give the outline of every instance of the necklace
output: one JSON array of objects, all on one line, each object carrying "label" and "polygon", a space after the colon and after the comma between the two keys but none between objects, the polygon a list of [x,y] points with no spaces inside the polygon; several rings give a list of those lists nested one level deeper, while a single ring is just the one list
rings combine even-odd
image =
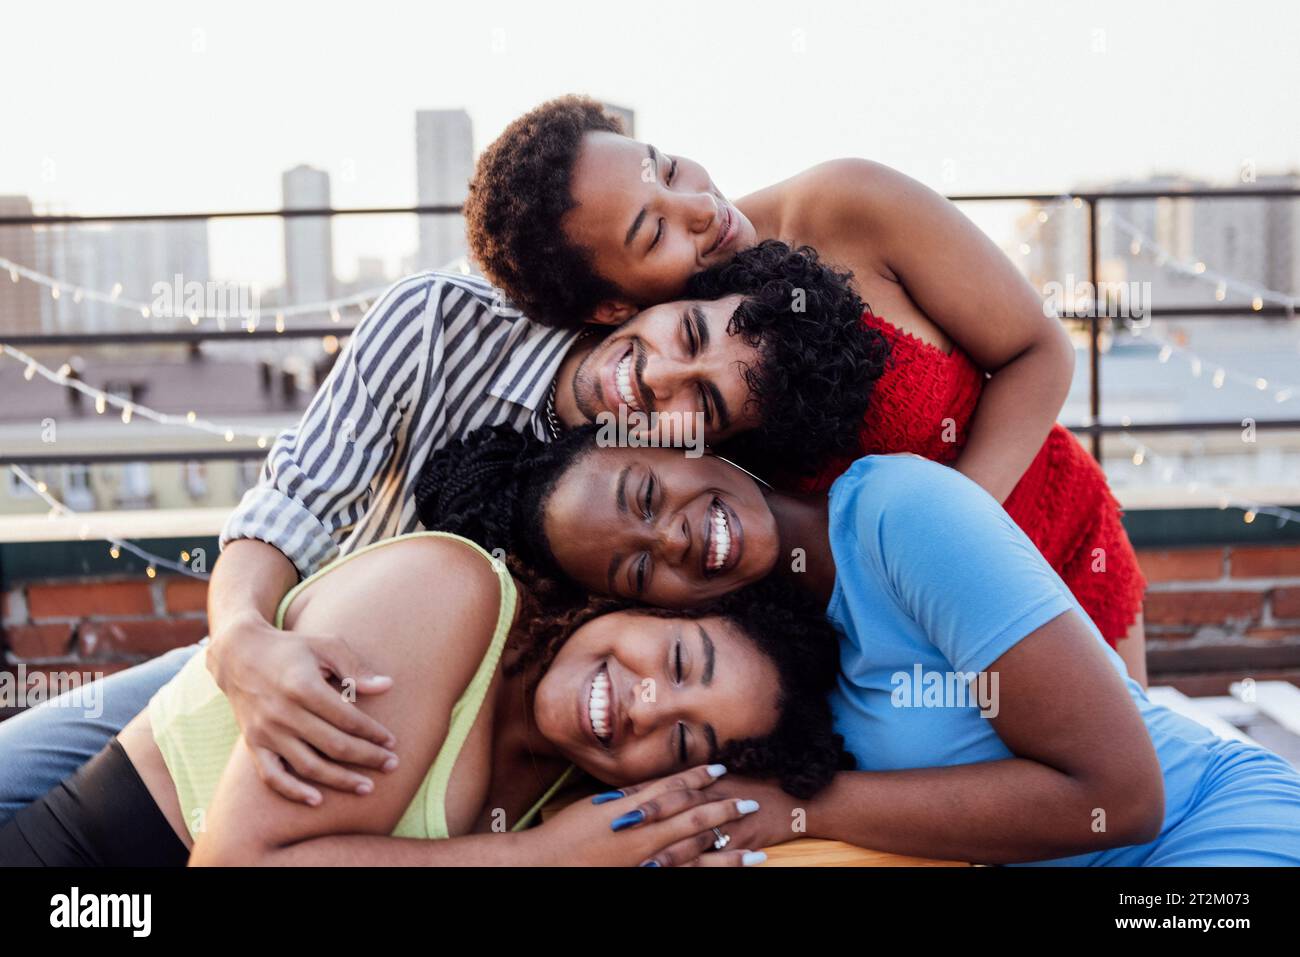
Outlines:
[{"label": "necklace", "polygon": [[[556,402],[559,374],[559,370],[551,383],[544,409],[544,415],[546,427],[551,440],[555,441],[559,439],[564,429],[556,412]],[[570,348],[576,348],[583,340],[589,336],[592,330],[584,329],[579,334]]]}]

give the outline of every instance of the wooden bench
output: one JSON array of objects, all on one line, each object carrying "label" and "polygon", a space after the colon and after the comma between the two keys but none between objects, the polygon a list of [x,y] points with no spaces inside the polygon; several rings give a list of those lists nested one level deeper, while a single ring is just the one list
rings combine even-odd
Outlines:
[{"label": "wooden bench", "polygon": [[800,839],[765,849],[769,859],[761,866],[766,867],[969,867],[965,862],[936,860],[906,856],[863,848],[838,841],[815,839]]}]

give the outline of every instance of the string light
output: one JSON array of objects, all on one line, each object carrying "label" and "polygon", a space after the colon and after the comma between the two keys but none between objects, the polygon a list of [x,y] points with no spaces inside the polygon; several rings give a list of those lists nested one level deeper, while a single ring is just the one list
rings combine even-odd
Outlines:
[{"label": "string light", "polygon": [[1251,283],[1211,270],[1203,260],[1182,261],[1176,257],[1131,221],[1119,214],[1114,214],[1112,218],[1117,228],[1131,238],[1130,251],[1136,256],[1144,250],[1156,260],[1157,264],[1204,282],[1211,283],[1215,286],[1215,300],[1221,302],[1225,300],[1229,291],[1236,291],[1249,298],[1253,311],[1261,311],[1266,301],[1271,301],[1284,306],[1289,311],[1295,310],[1300,300],[1289,294]]},{"label": "string light", "polygon": [[[1271,301],[1283,306],[1292,314],[1300,304],[1300,299],[1287,293],[1251,283],[1213,271],[1203,260],[1181,261],[1130,220],[1120,214],[1107,212],[1103,222],[1114,222],[1118,229],[1130,238],[1129,251],[1134,256],[1147,252],[1159,265],[1215,285],[1215,300],[1221,302],[1226,300],[1229,291],[1237,291],[1248,297],[1253,311],[1261,311],[1265,303]],[[1068,202],[1076,209],[1082,207],[1082,199],[1067,193],[1055,198],[1058,208]],[[1058,209],[1040,209],[1036,217],[1039,224],[1046,223]],[[1118,201],[1123,196],[1115,196]]]},{"label": "string light", "polygon": [[[14,346],[0,344],[0,356],[9,356],[17,361],[27,363],[23,378],[30,382],[37,375],[60,386],[73,389],[92,399],[97,413],[103,414],[110,405],[119,410],[123,424],[129,424],[137,417],[168,426],[180,426],[223,437],[228,443],[238,436],[266,441],[268,437],[265,430],[248,426],[216,424],[200,418],[192,410],[183,415],[163,413],[96,388],[76,378],[70,378],[65,372],[52,370]],[[65,367],[71,370],[70,364],[64,363]]]},{"label": "string light", "polygon": [[[146,574],[151,578],[156,577],[159,567],[197,579],[207,580],[209,576],[194,571],[187,564],[179,563],[151,553],[126,540],[107,536],[110,557],[114,560],[119,560],[123,551],[133,555],[146,563]],[[49,508],[51,517],[74,516],[77,512],[55,499],[49,492],[45,483],[37,480],[18,465],[10,464],[9,468],[12,474],[38,495]],[[79,530],[79,539],[86,540],[89,536],[89,527],[83,523]],[[182,552],[182,562],[188,562],[188,552]]]},{"label": "string light", "polygon": [[[1292,521],[1300,522],[1300,512],[1280,505],[1267,504],[1236,498],[1225,489],[1209,489],[1218,494],[1218,507],[1222,510],[1237,508],[1242,510],[1244,524],[1252,524],[1260,514],[1266,514],[1277,518],[1279,528]],[[1132,462],[1139,467],[1146,461],[1161,468],[1161,478],[1167,483],[1178,480],[1186,483],[1189,491],[1199,490],[1201,484],[1189,476],[1180,464],[1155,453],[1128,433],[1124,432],[1119,435],[1133,450]]]},{"label": "string light", "polygon": [[[119,281],[107,292],[65,281],[0,256],[0,267],[8,270],[12,283],[25,279],[49,289],[52,298],[58,301],[64,292],[72,292],[76,303],[88,300],[139,313],[142,318],[148,319],[154,316],[151,303],[122,297],[123,285]],[[329,314],[332,321],[340,322],[342,308],[358,306],[363,314],[367,311],[369,302],[381,296],[389,287],[383,286],[336,298],[282,307],[277,310],[277,332],[284,332],[282,319],[306,315]],[[215,321],[221,329],[228,319],[246,320],[246,316],[233,313],[185,310],[184,314],[195,327],[205,320]],[[444,272],[457,268],[465,261],[463,256],[444,267]]]}]

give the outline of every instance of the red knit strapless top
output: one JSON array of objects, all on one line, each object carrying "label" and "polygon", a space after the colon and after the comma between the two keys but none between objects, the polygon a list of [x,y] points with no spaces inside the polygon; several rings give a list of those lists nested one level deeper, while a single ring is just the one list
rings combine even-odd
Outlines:
[{"label": "red knit strapless top", "polygon": [[[1058,423],[1053,427],[1041,449],[1003,505],[1070,588],[1110,643],[1123,636],[1141,609],[1145,583],[1120,518],[1120,510],[1101,468],[1068,430]],[[874,387],[860,437],[861,454],[913,453],[946,464],[952,463],[965,445],[971,418],[978,403],[986,377],[966,354],[955,347],[950,354],[866,311],[862,321],[883,333],[891,348],[888,367]],[[835,463],[802,485],[805,490],[825,490],[852,463],[846,459]]]}]

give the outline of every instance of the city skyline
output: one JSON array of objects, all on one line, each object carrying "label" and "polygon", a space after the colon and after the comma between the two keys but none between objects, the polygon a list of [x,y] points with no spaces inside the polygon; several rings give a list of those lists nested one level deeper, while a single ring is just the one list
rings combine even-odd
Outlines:
[{"label": "city skyline", "polygon": [[[276,7],[142,5],[129,23],[107,8],[56,3],[14,11],[6,24],[14,36],[52,32],[73,13],[84,28],[69,35],[67,55],[97,75],[94,85],[75,84],[37,58],[37,44],[19,45],[0,62],[0,79],[24,94],[0,158],[0,194],[29,195],[39,209],[93,213],[278,207],[280,172],[304,162],[329,172],[338,207],[410,205],[418,198],[417,159],[411,144],[411,114],[426,109],[465,110],[479,151],[515,116],[552,95],[577,91],[636,109],[639,136],[704,163],[722,190],[734,198],[836,155],[868,156],[901,170],[943,193],[1065,190],[1081,184],[1171,173],[1222,184],[1239,181],[1243,162],[1280,173],[1300,168],[1300,145],[1293,101],[1300,70],[1287,44],[1300,30],[1300,7],[1242,3],[1228,16],[1211,3],[1183,3],[1176,17],[1162,9],[1113,2],[1071,7],[1041,3],[937,4],[903,10],[877,5],[819,4],[800,10],[759,2],[745,18],[717,9],[692,10],[687,22],[641,10],[579,5],[564,17],[522,4],[478,3],[449,22],[426,8],[376,9],[364,18],[301,17]],[[213,275],[274,285],[281,259],[274,223],[215,224],[211,237]],[[413,218],[348,223],[333,236],[343,268],[387,245],[416,250],[419,226]],[[295,82],[292,103],[261,70],[230,70],[235,63],[256,63]],[[983,211],[994,232],[1014,218]],[[756,83],[749,75],[759,68],[772,79]]]}]

